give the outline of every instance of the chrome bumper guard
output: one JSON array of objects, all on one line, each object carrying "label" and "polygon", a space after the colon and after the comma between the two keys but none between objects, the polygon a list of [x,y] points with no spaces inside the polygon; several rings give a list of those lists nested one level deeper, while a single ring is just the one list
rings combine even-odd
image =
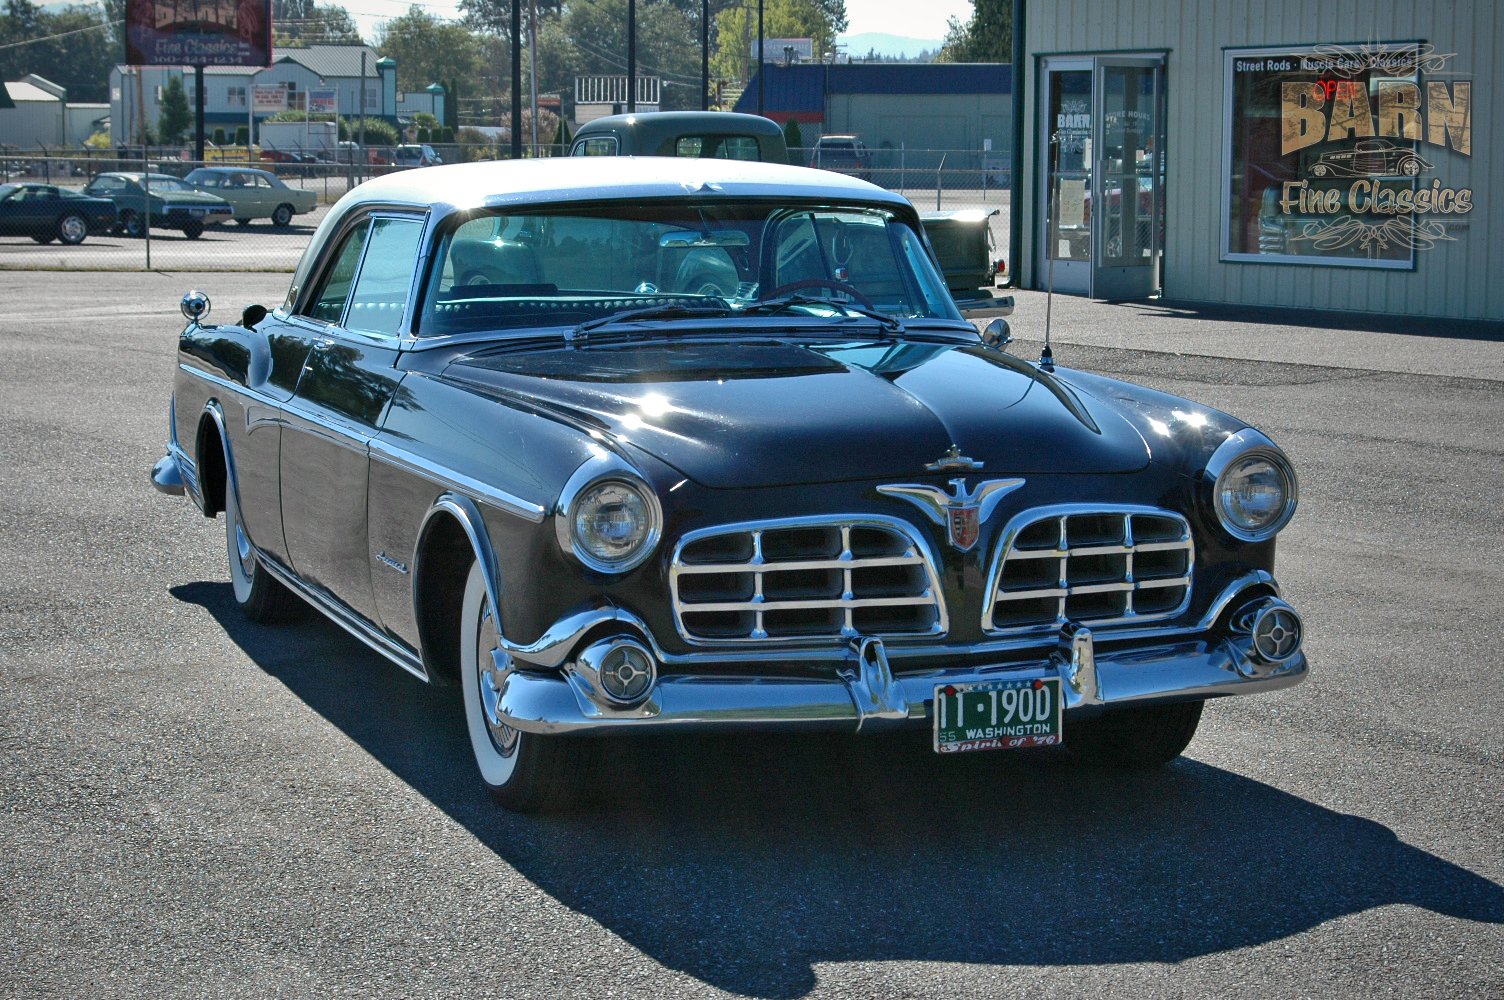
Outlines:
[{"label": "chrome bumper guard", "polygon": [[[662,676],[644,702],[628,709],[603,703],[586,676],[566,661],[563,675],[512,669],[503,680],[498,714],[521,731],[549,734],[743,728],[876,730],[924,724],[931,716],[935,686],[1010,678],[1060,678],[1067,712],[1099,706],[1142,705],[1272,691],[1300,682],[1308,670],[1299,642],[1299,620],[1292,608],[1276,597],[1264,596],[1250,600],[1231,614],[1221,633],[1098,652],[1090,630],[1070,624],[1062,629],[1057,647],[1036,660],[950,669],[942,668],[893,674],[880,639],[858,638],[837,680],[755,676]],[[1275,620],[1296,631],[1288,649],[1263,645],[1280,658],[1263,655],[1256,646],[1261,626],[1266,633]]]}]

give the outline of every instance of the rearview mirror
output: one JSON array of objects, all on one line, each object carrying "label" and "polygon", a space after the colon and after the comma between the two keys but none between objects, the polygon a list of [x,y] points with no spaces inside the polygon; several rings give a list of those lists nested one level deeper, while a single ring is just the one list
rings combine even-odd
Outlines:
[{"label": "rearview mirror", "polygon": [[749,238],[746,233],[738,230],[725,230],[705,232],[681,230],[666,232],[659,237],[659,247],[666,249],[722,247],[745,247],[749,245]]}]

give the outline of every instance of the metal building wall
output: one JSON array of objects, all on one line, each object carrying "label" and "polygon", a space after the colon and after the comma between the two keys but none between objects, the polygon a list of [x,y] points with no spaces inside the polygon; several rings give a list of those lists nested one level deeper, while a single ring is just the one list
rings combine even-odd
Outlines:
[{"label": "metal building wall", "polygon": [[984,139],[990,139],[993,151],[1005,151],[1011,147],[1011,108],[1007,94],[900,94],[832,93],[827,98],[826,133],[859,133],[867,145],[874,148],[906,146],[910,148],[969,150],[982,149]]},{"label": "metal building wall", "polygon": [[[1120,0],[1108,6],[1097,0],[1033,0],[1026,11],[1026,49],[1029,55],[1024,164],[1024,282],[1034,288],[1035,214],[1040,195],[1037,160],[1038,55],[1167,50],[1167,123],[1165,293],[1172,300],[1344,310],[1447,318],[1504,320],[1504,106],[1499,85],[1504,79],[1504,5],[1487,0],[1329,0],[1320,4],[1283,0],[1251,4],[1243,0]],[[1445,53],[1456,53],[1449,68],[1472,79],[1472,157],[1445,152],[1440,175],[1449,187],[1474,189],[1469,231],[1455,241],[1417,252],[1414,271],[1220,261],[1224,149],[1224,48],[1231,47],[1426,41]]]}]

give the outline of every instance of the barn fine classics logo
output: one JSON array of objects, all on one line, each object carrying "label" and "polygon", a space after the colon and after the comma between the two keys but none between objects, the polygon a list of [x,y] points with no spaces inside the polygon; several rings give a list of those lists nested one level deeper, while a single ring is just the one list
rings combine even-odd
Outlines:
[{"label": "barn fine classics logo", "polygon": [[1316,250],[1329,251],[1350,247],[1365,251],[1401,246],[1427,250],[1441,241],[1454,241],[1443,218],[1472,212],[1473,190],[1446,186],[1440,178],[1424,179],[1449,145],[1454,154],[1471,157],[1471,81],[1460,79],[1420,81],[1420,73],[1441,74],[1454,54],[1443,54],[1424,44],[1400,46],[1319,46],[1310,54],[1282,58],[1290,65],[1277,68],[1320,74],[1315,82],[1283,82],[1281,89],[1281,155],[1327,144],[1341,145],[1302,159],[1304,178],[1282,182],[1279,211],[1307,219],[1293,239],[1309,242]]}]

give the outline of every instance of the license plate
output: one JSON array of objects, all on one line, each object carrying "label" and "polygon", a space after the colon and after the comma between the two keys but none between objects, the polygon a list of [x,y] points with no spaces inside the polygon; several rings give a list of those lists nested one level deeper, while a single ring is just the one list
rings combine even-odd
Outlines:
[{"label": "license plate", "polygon": [[1063,743],[1061,686],[1059,678],[1021,678],[936,686],[934,694],[934,749],[938,754],[994,749],[1013,749],[1059,745]]},{"label": "license plate", "polygon": [[192,217],[203,217],[208,210],[200,208],[194,208],[189,210]]}]

